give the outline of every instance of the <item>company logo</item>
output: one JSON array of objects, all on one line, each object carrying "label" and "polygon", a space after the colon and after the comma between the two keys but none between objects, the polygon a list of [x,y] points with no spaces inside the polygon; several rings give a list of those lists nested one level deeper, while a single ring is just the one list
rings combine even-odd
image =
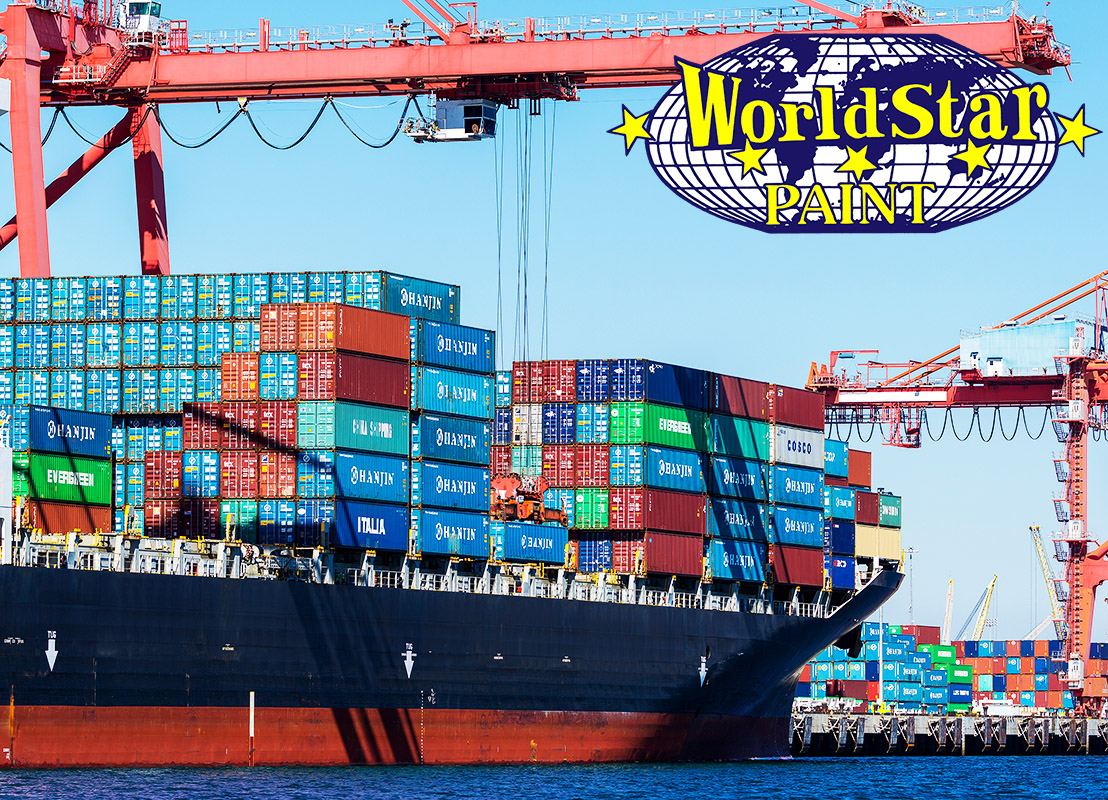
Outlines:
[{"label": "company logo", "polygon": [[885,505],[883,502],[880,507],[880,513],[886,516],[899,517],[900,513],[899,507],[892,505]]},{"label": "company logo", "polygon": [[1085,123],[1084,106],[1071,118],[1050,112],[1046,85],[1025,83],[1016,73],[959,44],[934,34],[772,34],[699,65],[675,60],[681,78],[649,113],[637,117],[624,107],[624,123],[609,132],[623,136],[627,154],[638,139],[644,139],[647,156],[658,178],[683,200],[719,218],[765,232],[838,233],[938,232],[984,218],[1024,198],[1043,181],[1056,161],[1058,147],[1073,142],[1084,156],[1085,139],[1100,132]]},{"label": "company logo", "polygon": [[438,353],[453,353],[463,357],[475,357],[478,353],[478,348],[476,343],[451,338],[441,335],[437,336],[437,349]]},{"label": "company logo", "polygon": [[791,478],[786,478],[785,483],[785,491],[789,493],[812,494],[816,493],[816,484],[809,481],[802,481]]},{"label": "company logo", "polygon": [[729,553],[725,552],[724,557],[725,566],[738,567],[745,569],[750,569],[755,567],[755,559],[751,556],[747,554]]},{"label": "company logo", "polygon": [[378,518],[359,516],[356,523],[357,531],[360,534],[384,536],[386,532],[385,525],[385,520],[382,518]]},{"label": "company logo", "polygon": [[438,381],[436,388],[438,399],[449,400],[465,403],[474,403],[478,401],[478,392],[474,389],[466,387],[451,386]]},{"label": "company logo", "polygon": [[352,466],[350,472],[350,479],[352,487],[361,484],[366,484],[383,487],[389,487],[395,485],[395,475],[392,473],[378,470],[364,469]]},{"label": "company logo", "polygon": [[694,471],[691,465],[672,463],[660,459],[658,469],[659,476],[668,477],[689,478],[693,477]]},{"label": "company logo", "polygon": [[436,445],[439,447],[452,447],[466,450],[477,449],[477,436],[470,434],[466,434],[446,431],[441,428],[436,430]]},{"label": "company logo", "polygon": [[451,525],[440,523],[436,523],[435,528],[435,537],[436,541],[452,540],[459,541],[475,541],[477,536],[477,530],[474,528]]},{"label": "company logo", "polygon": [[784,529],[786,533],[795,533],[813,535],[817,529],[815,524],[811,522],[803,520],[799,520],[792,517],[786,517],[784,521],[785,522]]},{"label": "company logo", "polygon": [[551,552],[554,548],[554,543],[552,538],[541,538],[523,534],[521,538],[521,545],[523,549],[532,549],[544,552]]},{"label": "company logo", "polygon": [[680,434],[690,436],[692,435],[692,428],[690,423],[683,420],[679,420],[663,418],[659,420],[659,431]]},{"label": "company logo", "polygon": [[52,469],[47,469],[47,483],[63,486],[75,486],[85,488],[94,488],[94,475],[90,473]]},{"label": "company logo", "polygon": [[441,476],[436,476],[435,483],[436,493],[440,495],[449,494],[468,496],[477,494],[477,482],[473,481],[446,478]]},{"label": "company logo", "polygon": [[405,288],[400,292],[401,304],[405,308],[410,306],[421,309],[437,311],[442,309],[442,299],[431,295],[414,293]]},{"label": "company logo", "polygon": [[753,474],[748,472],[738,472],[726,467],[723,471],[723,481],[725,485],[734,485],[753,488],[755,484]]},{"label": "company logo", "polygon": [[372,421],[361,419],[354,419],[351,425],[351,431],[354,436],[367,437],[371,436],[381,438],[389,439],[393,438],[393,427],[391,423],[380,421]]},{"label": "company logo", "polygon": [[745,513],[733,511],[725,511],[725,521],[729,527],[735,527],[748,528],[752,527],[752,521]]}]

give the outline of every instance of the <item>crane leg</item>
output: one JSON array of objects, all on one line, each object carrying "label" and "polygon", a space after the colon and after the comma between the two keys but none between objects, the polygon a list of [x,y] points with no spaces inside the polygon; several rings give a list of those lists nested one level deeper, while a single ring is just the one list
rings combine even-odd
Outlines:
[{"label": "crane leg", "polygon": [[151,112],[144,116],[136,114],[134,118],[134,132],[133,145],[142,271],[143,275],[170,275],[170,265],[161,135],[157,117]]},{"label": "crane leg", "polygon": [[8,8],[5,33],[9,41],[4,70],[11,83],[11,100],[10,117],[16,214],[19,227],[23,232],[19,247],[20,275],[25,278],[50,277],[50,271],[45,184],[41,138],[40,99],[41,48],[30,17],[37,9],[16,6]]},{"label": "crane leg", "polygon": [[[111,152],[125,142],[130,133],[135,111],[132,110],[113,128],[46,188],[46,207],[51,207]],[[13,217],[0,231],[0,251],[16,238],[19,232],[18,217]]]}]

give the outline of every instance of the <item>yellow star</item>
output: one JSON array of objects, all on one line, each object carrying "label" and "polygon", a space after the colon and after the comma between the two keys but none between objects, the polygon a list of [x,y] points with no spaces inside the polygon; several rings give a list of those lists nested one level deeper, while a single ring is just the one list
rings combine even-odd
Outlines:
[{"label": "yellow star", "polygon": [[1073,118],[1067,118],[1060,114],[1055,114],[1063,128],[1063,133],[1058,143],[1059,147],[1068,143],[1074,143],[1083,157],[1085,153],[1085,139],[1103,132],[1085,124],[1085,105],[1082,105]]},{"label": "yellow star", "polygon": [[973,178],[975,171],[979,168],[986,170],[992,170],[992,165],[987,161],[987,156],[993,144],[978,145],[970,140],[965,151],[955,154],[953,157],[964,161],[967,165],[967,171],[968,177]]},{"label": "yellow star", "polygon": [[628,155],[635,142],[639,139],[651,140],[653,138],[646,128],[649,112],[640,116],[633,115],[626,106],[623,106],[623,124],[608,131],[609,133],[624,136],[626,151]]},{"label": "yellow star", "polygon": [[867,157],[868,145],[863,147],[858,151],[848,147],[849,157],[843,164],[836,168],[835,172],[853,172],[859,182],[862,180],[864,171],[873,170],[877,168]]},{"label": "yellow star", "polygon": [[728,153],[728,156],[741,162],[743,166],[742,176],[745,177],[749,172],[754,171],[767,174],[761,162],[768,149],[761,149],[753,148],[749,140],[747,140],[744,150]]}]

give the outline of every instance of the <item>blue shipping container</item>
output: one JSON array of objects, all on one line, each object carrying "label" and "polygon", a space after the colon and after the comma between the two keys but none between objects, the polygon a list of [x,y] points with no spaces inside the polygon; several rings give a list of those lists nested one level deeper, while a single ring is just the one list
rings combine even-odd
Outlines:
[{"label": "blue shipping container", "polygon": [[645,483],[649,487],[704,494],[707,490],[707,484],[705,479],[702,454],[692,451],[654,447],[645,447]]},{"label": "blue shipping container", "polygon": [[341,500],[334,503],[333,544],[340,547],[405,552],[408,548],[410,520],[409,511],[407,507],[350,500]]},{"label": "blue shipping container", "polygon": [[601,403],[587,402],[576,405],[576,442],[584,444],[608,443],[609,439],[609,406]]},{"label": "blue shipping container", "polygon": [[577,375],[576,400],[580,403],[604,403],[610,399],[610,363],[605,360],[590,359],[577,362]]},{"label": "blue shipping container", "polygon": [[610,367],[611,397],[612,401],[637,401],[642,400],[700,410],[707,410],[708,384],[708,373],[702,370],[650,361],[624,359],[613,361]]},{"label": "blue shipping container", "polygon": [[825,556],[825,571],[830,580],[832,589],[854,589],[856,584],[856,570],[853,556],[832,555]]},{"label": "blue shipping container", "polygon": [[296,540],[296,529],[297,511],[296,502],[291,500],[266,499],[259,501],[259,543],[264,544],[293,545]]},{"label": "blue shipping container", "polygon": [[93,323],[86,326],[86,361],[89,367],[112,367],[117,368],[121,365],[122,351],[122,331],[120,323]]},{"label": "blue shipping container", "polygon": [[825,544],[831,553],[853,557],[856,551],[855,538],[855,522],[837,521],[828,521],[824,524]]},{"label": "blue shipping container", "polygon": [[83,368],[86,364],[86,330],[84,325],[78,324],[52,325],[51,332],[51,366],[58,368]]},{"label": "blue shipping container", "polygon": [[855,520],[855,490],[847,487],[824,486],[824,504],[825,514],[832,519],[851,521]]},{"label": "blue shipping container", "polygon": [[212,451],[190,451],[183,454],[183,496],[187,498],[214,498],[219,496],[220,480],[220,457],[218,452]]},{"label": "blue shipping container", "polygon": [[366,296],[366,307],[435,321],[458,324],[460,320],[460,290],[457,286],[389,273],[375,272],[367,275]]},{"label": "blue shipping container", "polygon": [[570,529],[574,527],[575,513],[574,515],[576,493],[574,489],[557,488],[547,489],[543,496],[544,505],[548,508],[553,509],[559,509],[565,512],[567,516]]},{"label": "blue shipping container", "polygon": [[435,368],[412,367],[412,407],[416,410],[489,420],[493,418],[493,399],[494,383],[491,376],[487,376]]},{"label": "blue shipping container", "polygon": [[767,558],[767,549],[765,544],[760,542],[723,539],[714,539],[710,542],[709,555],[709,563],[713,577],[720,580],[762,583],[765,579],[765,565]]},{"label": "blue shipping container", "polygon": [[336,504],[334,500],[314,499],[316,500],[302,500],[297,503],[296,536],[297,547],[316,547],[321,546],[325,539],[330,540],[336,509]]},{"label": "blue shipping container", "polygon": [[[422,414],[412,427],[412,459],[426,458],[438,461],[446,461],[487,466],[491,459],[491,427],[487,421]],[[510,422],[509,418],[508,433],[510,440]],[[511,409],[496,409],[500,412]]]},{"label": "blue shipping container", "polygon": [[512,375],[511,371],[497,371],[495,374],[495,390],[496,394],[495,401],[497,408],[502,407],[506,408],[510,407],[511,403]]},{"label": "blue shipping container", "polygon": [[220,401],[222,394],[222,374],[220,369],[197,369],[196,374],[196,402],[211,402]]},{"label": "blue shipping container", "polygon": [[297,462],[297,495],[302,498],[331,498],[335,496],[334,466],[334,451],[320,450],[305,450],[300,453]]},{"label": "blue shipping container", "polygon": [[738,539],[766,543],[769,529],[769,517],[767,507],[757,503],[735,499],[708,498],[708,519],[709,533],[712,538]]},{"label": "blue shipping container", "polygon": [[495,335],[492,331],[413,318],[411,324],[411,349],[412,361],[427,365],[491,375],[495,367]]},{"label": "blue shipping container", "polygon": [[423,554],[444,555],[453,555],[472,558],[489,558],[489,544],[490,521],[487,514],[444,510],[414,508],[411,512],[411,527],[418,539],[420,550]]},{"label": "blue shipping container", "polygon": [[729,458],[721,456],[714,456],[710,458],[711,464],[709,487],[709,493],[716,496],[731,497],[764,502],[769,499],[769,479],[767,465],[760,462]]},{"label": "blue shipping container", "polygon": [[30,407],[29,415],[30,450],[102,459],[110,458],[111,434],[111,416],[75,411],[67,411],[56,408]]},{"label": "blue shipping container", "polygon": [[777,505],[773,510],[773,530],[774,542],[780,544],[822,548],[824,544],[823,515],[817,510]]},{"label": "blue shipping container", "polygon": [[426,461],[413,464],[411,499],[412,505],[417,506],[476,511],[488,511],[490,499],[490,476],[488,468]]},{"label": "blue shipping container", "polygon": [[493,437],[493,445],[498,446],[510,445],[512,437],[512,408],[499,406],[495,410],[495,415]]},{"label": "blue shipping container", "polygon": [[558,445],[571,444],[575,442],[577,433],[577,407],[572,403],[547,403],[542,405],[542,426],[543,444],[550,445]]},{"label": "blue shipping container", "polygon": [[849,448],[847,443],[826,439],[824,443],[824,470],[825,474],[843,478],[848,478],[848,456]]},{"label": "blue shipping container", "polygon": [[104,278],[92,277],[88,279],[87,288],[86,305],[88,318],[101,321],[112,320],[118,320],[122,318],[123,281],[121,277],[113,276]]},{"label": "blue shipping container", "polygon": [[587,575],[612,570],[612,560],[613,542],[605,533],[589,532],[583,532],[580,536],[578,544],[577,570]]},{"label": "blue shipping container", "polygon": [[158,409],[160,413],[181,413],[184,404],[196,401],[196,372],[191,369],[166,369],[159,372],[159,396]]},{"label": "blue shipping container", "polygon": [[296,353],[262,353],[259,358],[259,392],[261,401],[296,400],[298,375],[297,368],[298,361]]},{"label": "blue shipping container", "polygon": [[[30,409],[26,406],[16,406],[9,404],[0,405],[0,446],[19,452],[27,451],[30,447],[30,436],[29,432],[30,418]],[[110,444],[110,430],[109,432],[109,446]]]},{"label": "blue shipping container", "polygon": [[142,507],[144,503],[145,471],[145,464],[129,464],[125,466],[126,494],[126,503],[134,507]]},{"label": "blue shipping container", "polygon": [[333,455],[334,487],[336,497],[406,504],[409,498],[409,462],[406,458],[357,452],[337,451]]},{"label": "blue shipping container", "polygon": [[819,471],[790,466],[778,465],[773,468],[773,502],[782,503],[818,509],[823,509],[823,473]]},{"label": "blue shipping container", "polygon": [[568,532],[563,526],[550,524],[542,525],[526,522],[505,523],[503,537],[503,559],[507,561],[564,564],[568,539]]},{"label": "blue shipping container", "polygon": [[610,485],[615,486],[642,486],[644,479],[644,449],[640,446],[611,446],[609,450],[609,469]]}]

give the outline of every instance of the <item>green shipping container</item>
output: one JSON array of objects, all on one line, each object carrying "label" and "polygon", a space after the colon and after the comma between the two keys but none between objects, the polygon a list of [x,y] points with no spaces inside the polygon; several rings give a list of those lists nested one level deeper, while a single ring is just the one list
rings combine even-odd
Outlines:
[{"label": "green shipping container", "polygon": [[879,524],[884,527],[901,528],[901,498],[896,496],[888,495],[879,495]]},{"label": "green shipping container", "polygon": [[297,409],[297,444],[300,449],[332,449],[335,445],[335,402],[300,402]]},{"label": "green shipping container", "polygon": [[643,430],[645,411],[643,403],[627,402],[615,402],[610,404],[609,413],[609,431],[611,444],[643,444]]},{"label": "green shipping container", "polygon": [[935,666],[944,670],[947,674],[949,684],[965,684],[972,685],[973,681],[973,672],[972,667],[963,665],[941,663]]},{"label": "green shipping container", "polygon": [[714,454],[766,462],[770,461],[770,424],[757,420],[740,418],[723,415],[710,415],[708,422],[710,452]]},{"label": "green shipping container", "polygon": [[578,490],[575,495],[574,514],[574,527],[581,529],[607,529],[609,525],[609,490],[605,488],[583,488]]},{"label": "green shipping container", "polygon": [[50,455],[35,453],[29,459],[29,495],[32,499],[84,505],[110,506],[112,501],[112,461],[90,459],[64,455]]},{"label": "green shipping container", "polygon": [[303,402],[298,405],[297,418],[297,432],[298,446],[302,449],[340,449],[408,456],[410,451],[409,412],[405,410],[342,402]]},{"label": "green shipping container", "polygon": [[945,645],[922,645],[918,647],[918,651],[930,653],[932,659],[932,663],[937,667],[940,665],[953,665],[956,661],[956,652],[953,646]]},{"label": "green shipping container", "polygon": [[524,446],[512,446],[511,451],[511,470],[520,475],[537,476],[542,474],[542,447],[537,445],[528,445]]},{"label": "green shipping container", "polygon": [[889,624],[887,630],[890,635],[901,635],[901,625],[893,625]]},{"label": "green shipping container", "polygon": [[26,498],[29,492],[29,468],[28,461],[29,457],[27,453],[20,453],[13,453],[13,497]]},{"label": "green shipping container", "polygon": [[645,443],[704,452],[708,452],[707,415],[701,411],[654,404],[645,404],[644,439]]},{"label": "green shipping container", "polygon": [[258,502],[253,500],[223,500],[220,507],[220,535],[227,533],[229,522],[234,532],[233,536],[242,542],[251,543],[257,543],[259,522],[259,509]]},{"label": "green shipping container", "polygon": [[970,704],[961,704],[951,703],[946,706],[948,714],[965,713],[969,713],[971,709]]}]

